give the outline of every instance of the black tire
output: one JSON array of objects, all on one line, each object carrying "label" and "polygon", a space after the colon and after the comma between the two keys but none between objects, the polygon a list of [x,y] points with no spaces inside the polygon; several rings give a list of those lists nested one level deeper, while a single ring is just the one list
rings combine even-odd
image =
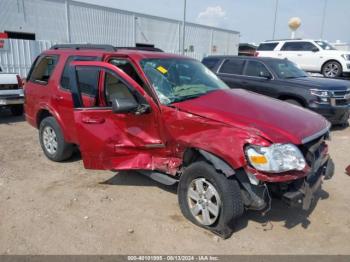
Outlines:
[{"label": "black tire", "polygon": [[[59,125],[54,117],[46,117],[41,121],[39,129],[39,138],[42,149],[47,158],[51,160],[56,162],[60,162],[68,159],[72,156],[73,150],[73,145],[65,142],[61,129]],[[54,132],[56,136],[57,148],[54,153],[50,153],[44,144],[44,130],[47,128],[51,128]]]},{"label": "black tire", "polygon": [[12,115],[16,116],[20,116],[23,115],[24,111],[24,108],[22,104],[20,105],[12,105],[10,108]]},{"label": "black tire", "polygon": [[285,99],[287,100],[283,100],[286,102],[300,107],[303,107],[303,105],[298,101],[294,99]]},{"label": "black tire", "polygon": [[[200,161],[192,164],[185,170],[180,179],[178,187],[178,199],[181,211],[185,217],[193,223],[199,226],[207,229],[225,239],[231,236],[233,232],[233,227],[235,220],[243,214],[244,210],[240,187],[236,180],[226,178],[224,174],[218,173],[213,166],[204,161]],[[219,214],[215,222],[210,225],[204,225],[201,223],[192,215],[187,197],[187,193],[192,181],[199,178],[203,178],[212,184],[220,197],[220,203]]]},{"label": "black tire", "polygon": [[343,71],[342,67],[340,63],[336,61],[330,61],[326,63],[325,63],[322,68],[322,72],[321,72],[324,77],[330,78],[334,78],[342,76],[342,71]]}]

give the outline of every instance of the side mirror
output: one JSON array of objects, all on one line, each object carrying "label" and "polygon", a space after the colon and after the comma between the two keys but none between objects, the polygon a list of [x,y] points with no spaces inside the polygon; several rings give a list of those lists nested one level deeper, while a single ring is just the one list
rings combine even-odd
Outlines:
[{"label": "side mirror", "polygon": [[272,79],[272,78],[271,74],[261,71],[260,70],[259,76],[261,77],[270,80],[268,79]]},{"label": "side mirror", "polygon": [[313,47],[311,51],[314,52],[318,52],[320,50],[316,47]]},{"label": "side mirror", "polygon": [[132,97],[127,97],[129,98],[115,98],[112,102],[112,111],[115,113],[128,113],[137,110],[139,105],[136,100]]}]

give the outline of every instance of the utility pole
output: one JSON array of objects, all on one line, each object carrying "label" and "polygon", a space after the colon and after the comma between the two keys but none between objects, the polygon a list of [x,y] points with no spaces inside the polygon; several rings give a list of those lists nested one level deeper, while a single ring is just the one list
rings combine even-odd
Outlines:
[{"label": "utility pole", "polygon": [[320,38],[323,39],[324,30],[325,22],[326,13],[328,0],[324,0],[324,5],[322,19],[321,27],[321,31]]},{"label": "utility pole", "polygon": [[273,32],[272,39],[275,39],[276,23],[277,23],[277,15],[279,3],[279,0],[276,0],[275,9],[274,17],[274,21]]},{"label": "utility pole", "polygon": [[186,54],[185,53],[185,37],[186,21],[186,0],[184,0],[184,9],[183,18],[182,33],[182,55]]}]

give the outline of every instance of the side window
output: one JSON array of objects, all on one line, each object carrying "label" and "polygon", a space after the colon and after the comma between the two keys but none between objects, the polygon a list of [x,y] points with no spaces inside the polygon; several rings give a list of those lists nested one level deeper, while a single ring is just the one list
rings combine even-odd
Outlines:
[{"label": "side window", "polygon": [[105,76],[104,89],[107,106],[112,106],[112,101],[117,98],[121,99],[125,98],[129,98],[134,99],[134,97],[127,85],[122,82],[121,80],[109,72],[107,70]]},{"label": "side window", "polygon": [[281,50],[284,51],[312,51],[314,47],[316,46],[309,42],[287,42],[282,46]]},{"label": "side window", "polygon": [[262,45],[261,43],[257,49],[259,51],[273,51],[278,44],[279,43],[262,43]]},{"label": "side window", "polygon": [[30,75],[30,81],[32,82],[36,82],[42,84],[47,84],[50,77],[56,65],[58,60],[58,56],[46,56],[39,58],[35,65],[33,70]]},{"label": "side window", "polygon": [[[78,87],[81,95],[85,95],[89,96],[92,100],[88,103],[88,106],[95,106],[98,102],[98,87],[99,73],[99,69],[94,67],[77,67],[76,71],[77,81]],[[84,106],[87,106],[86,104],[84,101]]]},{"label": "side window", "polygon": [[223,64],[220,69],[220,73],[223,73],[240,75],[242,74],[245,61],[246,60],[240,59],[227,59]]},{"label": "side window", "polygon": [[206,58],[208,59],[203,59],[202,63],[208,68],[211,70],[213,70],[216,66],[218,63],[220,59],[216,58]]},{"label": "side window", "polygon": [[60,84],[62,88],[69,90],[71,89],[70,83],[69,72],[69,66],[72,61],[95,61],[100,60],[102,59],[98,57],[84,56],[70,56],[67,60],[62,74]]},{"label": "side window", "polygon": [[270,76],[270,74],[266,67],[262,63],[255,61],[249,61],[245,71],[245,75],[249,76],[258,77],[265,77]]},{"label": "side window", "polygon": [[144,84],[142,80],[134,67],[130,62],[129,60],[125,59],[111,59],[109,62],[114,65],[121,69],[123,71],[128,75],[136,82],[142,87],[144,87]]}]

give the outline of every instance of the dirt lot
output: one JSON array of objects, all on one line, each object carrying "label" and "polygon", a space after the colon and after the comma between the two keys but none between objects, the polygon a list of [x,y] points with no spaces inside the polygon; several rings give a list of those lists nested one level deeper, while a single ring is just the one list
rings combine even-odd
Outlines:
[{"label": "dirt lot", "polygon": [[188,222],[182,217],[177,203],[176,188],[162,186],[136,173],[124,173],[117,174],[106,171],[89,171],[84,169],[79,155],[67,163],[53,163],[45,158],[38,143],[37,131],[31,127],[21,118],[14,118],[3,112],[0,115],[0,254],[204,254],[350,254],[350,177],[344,174],[345,167],[350,164],[350,128],[333,130],[330,150],[336,165],[336,173],[334,179],[323,184],[323,190],[318,194],[319,199],[313,211],[306,213],[299,210],[289,209],[277,200],[273,201],[273,209],[264,217],[254,212],[248,212],[239,222],[235,233],[229,240],[222,240]]}]

